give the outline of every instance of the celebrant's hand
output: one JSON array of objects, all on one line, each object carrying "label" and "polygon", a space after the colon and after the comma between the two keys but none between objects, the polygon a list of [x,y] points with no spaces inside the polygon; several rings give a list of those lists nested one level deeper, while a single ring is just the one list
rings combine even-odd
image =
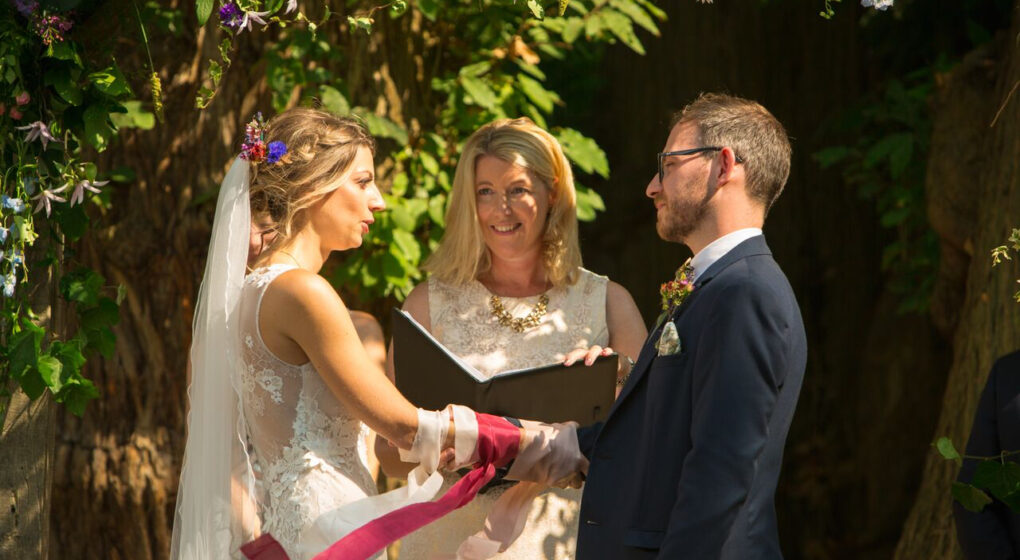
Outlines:
[{"label": "celebrant's hand", "polygon": [[587,349],[575,349],[566,354],[562,365],[570,366],[579,360],[583,359],[586,366],[592,365],[598,357],[613,355],[614,351],[611,347],[602,347],[598,345],[594,345]]}]

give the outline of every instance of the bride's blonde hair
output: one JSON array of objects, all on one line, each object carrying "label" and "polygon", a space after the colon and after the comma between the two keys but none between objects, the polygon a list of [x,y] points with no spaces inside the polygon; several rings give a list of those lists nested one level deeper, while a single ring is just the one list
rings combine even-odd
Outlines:
[{"label": "bride's blonde hair", "polygon": [[[349,171],[359,148],[366,147],[375,155],[375,141],[363,125],[354,119],[337,116],[322,110],[307,108],[293,108],[280,113],[267,122],[265,132],[265,143],[280,141],[288,147],[286,161],[277,164],[251,163],[250,201],[253,224],[259,225],[261,235],[275,235],[269,246],[281,246],[307,223],[307,209],[334,189]],[[264,255],[267,247],[262,247],[259,252]]]}]

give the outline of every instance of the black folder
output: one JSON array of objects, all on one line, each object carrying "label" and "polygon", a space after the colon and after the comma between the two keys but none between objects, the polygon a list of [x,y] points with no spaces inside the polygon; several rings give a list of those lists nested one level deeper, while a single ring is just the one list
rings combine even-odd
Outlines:
[{"label": "black folder", "polygon": [[439,410],[450,404],[465,405],[478,412],[549,422],[575,421],[583,426],[605,419],[614,400],[617,365],[617,355],[599,357],[592,366],[585,366],[583,361],[568,367],[558,362],[532,368],[501,372],[488,379],[445,347],[406,312],[393,308],[393,356],[396,386],[413,404],[424,409]]}]

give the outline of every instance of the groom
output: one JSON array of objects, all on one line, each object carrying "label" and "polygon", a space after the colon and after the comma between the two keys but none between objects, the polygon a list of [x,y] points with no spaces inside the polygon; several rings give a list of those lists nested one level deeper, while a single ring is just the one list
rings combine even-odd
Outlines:
[{"label": "groom", "polygon": [[606,422],[578,430],[582,450],[591,461],[581,505],[576,559],[781,559],[773,500],[785,441],[800,390],[806,362],[806,339],[798,306],[786,277],[773,259],[761,230],[766,214],[783,189],[789,173],[791,148],[783,127],[764,107],[752,101],[726,95],[703,94],[678,114],[662,153],[658,154],[658,172],[645,191],[657,207],[657,232],[664,240],[686,244],[693,252],[693,290],[674,289],[680,301],[651,333]]}]

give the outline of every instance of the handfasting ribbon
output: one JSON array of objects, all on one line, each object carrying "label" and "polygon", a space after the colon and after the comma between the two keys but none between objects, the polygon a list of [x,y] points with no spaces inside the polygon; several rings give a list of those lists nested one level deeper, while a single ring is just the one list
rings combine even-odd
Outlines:
[{"label": "handfasting ribbon", "polygon": [[[383,549],[386,545],[424,526],[471,501],[481,487],[493,478],[496,468],[506,464],[518,454],[521,431],[503,418],[486,414],[475,414],[478,433],[476,449],[468,450],[461,445],[467,442],[456,436],[457,442],[456,459],[476,456],[480,464],[459,481],[438,500],[415,503],[393,510],[352,531],[320,553],[314,556],[314,560],[357,560],[366,559]],[[268,533],[241,548],[242,553],[250,560],[289,560],[287,555],[277,541]],[[404,488],[369,499],[374,501],[405,489]],[[453,407],[455,422],[464,414],[458,414],[458,407]]]},{"label": "handfasting ribbon", "polygon": [[478,428],[477,452],[480,463],[445,493],[439,500],[409,505],[374,520],[345,536],[319,555],[313,560],[359,560],[366,559],[394,541],[442,517],[448,513],[470,502],[481,488],[494,477],[496,468],[506,464],[517,455],[521,431],[503,418],[486,414],[476,413]]}]

